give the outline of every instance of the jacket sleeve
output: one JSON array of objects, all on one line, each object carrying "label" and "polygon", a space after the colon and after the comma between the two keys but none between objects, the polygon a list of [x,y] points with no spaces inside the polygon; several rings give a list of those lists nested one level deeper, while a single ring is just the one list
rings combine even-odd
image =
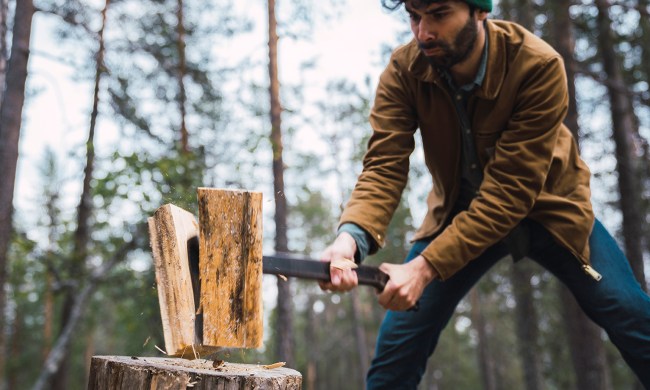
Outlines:
[{"label": "jacket sleeve", "polygon": [[[374,103],[369,118],[373,130],[363,162],[363,170],[358,179],[355,187],[340,219],[340,223],[355,223],[366,231],[380,247],[384,246],[386,229],[400,201],[402,192],[407,182],[409,167],[409,158],[414,148],[414,134],[417,128],[417,119],[413,103],[413,95],[403,72],[394,55],[382,74],[378,85]],[[378,245],[373,245],[371,255]]]},{"label": "jacket sleeve", "polygon": [[527,73],[517,91],[509,92],[518,94],[513,112],[495,145],[494,154],[484,168],[484,178],[477,196],[466,211],[459,213],[452,222],[421,254],[434,266],[442,280],[447,279],[488,248],[504,238],[531,210],[544,186],[553,157],[554,150],[567,109],[568,101],[567,82],[563,64],[559,57],[552,57]]}]

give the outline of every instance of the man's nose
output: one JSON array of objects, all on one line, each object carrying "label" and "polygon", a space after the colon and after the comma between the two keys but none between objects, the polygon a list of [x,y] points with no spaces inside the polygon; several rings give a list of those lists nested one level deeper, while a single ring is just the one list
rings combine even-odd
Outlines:
[{"label": "man's nose", "polygon": [[422,17],[418,24],[418,33],[416,37],[419,42],[425,42],[429,41],[436,40],[437,36],[437,32],[436,32],[434,27],[427,19],[427,18]]}]

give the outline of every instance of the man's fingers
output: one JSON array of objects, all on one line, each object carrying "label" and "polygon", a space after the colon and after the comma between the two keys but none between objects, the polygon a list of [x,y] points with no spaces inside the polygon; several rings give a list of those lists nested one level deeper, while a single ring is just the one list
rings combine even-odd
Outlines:
[{"label": "man's fingers", "polygon": [[396,284],[389,280],[385,287],[384,291],[379,294],[378,298],[378,302],[385,310],[401,311],[405,311],[415,307],[417,301],[414,302],[406,295],[404,291],[400,290]]},{"label": "man's fingers", "polygon": [[344,271],[346,270],[358,268],[358,266],[353,260],[345,258],[339,258],[341,259],[333,260],[331,261],[330,266],[332,268]]},{"label": "man's fingers", "polygon": [[321,281],[319,283],[320,288],[327,291],[334,291],[343,292],[348,291],[352,289],[358,285],[358,279],[356,273],[350,269],[330,268],[330,276],[331,280],[329,282]]}]

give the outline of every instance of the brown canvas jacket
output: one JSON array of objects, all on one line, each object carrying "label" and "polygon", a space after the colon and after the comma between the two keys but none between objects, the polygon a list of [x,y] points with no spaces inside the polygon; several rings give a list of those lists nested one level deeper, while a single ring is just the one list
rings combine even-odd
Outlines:
[{"label": "brown canvas jacket", "polygon": [[442,280],[447,279],[488,248],[503,239],[523,218],[528,217],[544,225],[559,243],[568,249],[585,265],[589,262],[588,240],[594,221],[589,188],[590,171],[579,155],[576,142],[563,122],[568,106],[567,82],[562,59],[549,45],[521,27],[509,22],[488,20],[486,24],[489,37],[487,69],[483,84],[468,101],[468,111],[477,152],[484,171],[484,181],[468,210],[457,215],[445,229],[440,231],[457,197],[459,184],[460,124],[450,96],[443,87],[444,82],[426,60],[414,41],[395,50],[386,69],[381,75],[370,119],[373,131],[364,160],[364,168],[339,222],[353,222],[367,231],[383,247],[387,227],[407,182],[410,155],[414,149],[414,136],[418,127],[422,138],[425,160],[432,179],[432,189],[427,198],[428,211],[413,240],[438,234],[422,254],[435,268]]}]

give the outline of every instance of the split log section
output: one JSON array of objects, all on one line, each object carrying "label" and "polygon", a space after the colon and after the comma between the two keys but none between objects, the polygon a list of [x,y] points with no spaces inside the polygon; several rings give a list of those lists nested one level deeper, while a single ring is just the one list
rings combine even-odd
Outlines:
[{"label": "split log section", "polygon": [[227,363],[219,364],[201,358],[223,348],[260,348],[263,340],[262,274],[262,194],[254,192],[198,188],[199,222],[189,212],[170,204],[160,207],[148,221],[166,349],[168,355],[186,359],[93,356],[88,389],[254,389],[300,389],[302,378],[299,372],[286,368]]},{"label": "split log section", "polygon": [[255,192],[198,188],[199,219],[198,223],[192,214],[171,204],[161,206],[149,220],[149,225],[166,351],[169,356],[195,358],[218,351],[221,347],[238,348],[260,348],[263,340],[262,275],[262,194]]}]

